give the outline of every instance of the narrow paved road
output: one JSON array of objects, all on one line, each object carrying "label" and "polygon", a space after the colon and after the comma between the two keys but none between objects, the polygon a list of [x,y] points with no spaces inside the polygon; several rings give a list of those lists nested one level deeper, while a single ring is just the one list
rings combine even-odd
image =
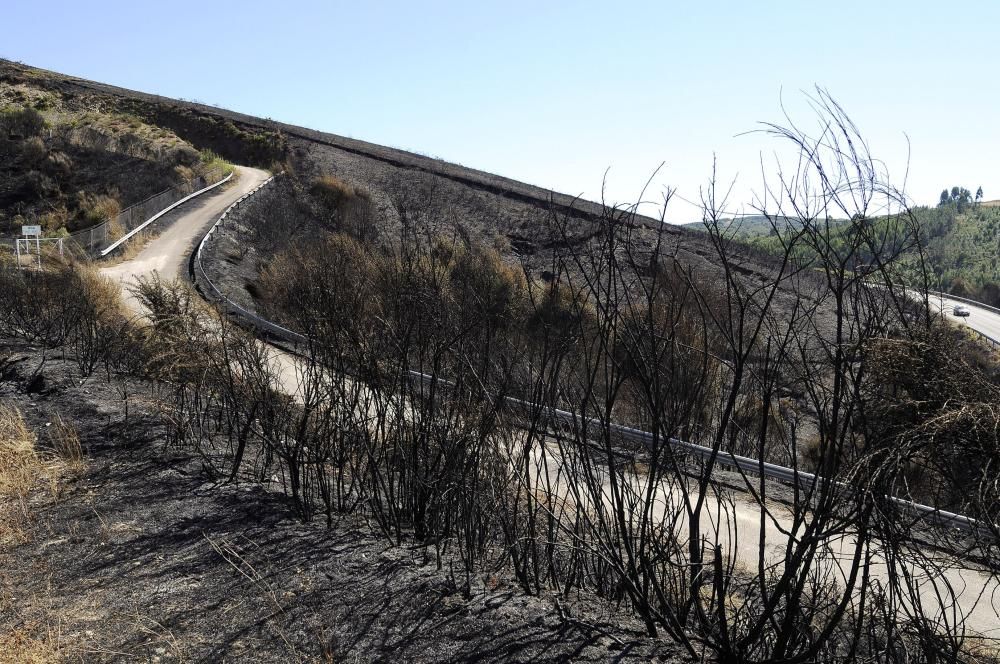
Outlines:
[{"label": "narrow paved road", "polygon": [[[912,600],[902,597],[898,598],[901,603],[933,619],[953,625],[962,622],[968,635],[976,635],[1000,644],[1000,580],[973,565],[957,562],[951,557],[932,549],[919,551],[924,562],[920,565],[895,560],[892,574],[882,552],[872,550],[870,579],[886,588],[891,574],[900,575],[903,567],[919,591],[920,609],[914,608]],[[761,506],[746,493],[739,491],[725,492],[722,500],[711,488],[701,514],[702,534],[710,545],[721,544],[725,555],[735,555],[747,570],[756,569],[761,561],[768,567],[780,568],[785,559],[788,536],[800,537],[803,530],[793,531],[793,516],[789,508],[777,502],[769,503],[766,517],[761,514]],[[555,445],[548,444],[531,452],[537,488],[546,478],[553,495],[571,502],[576,495],[587,509],[592,509],[595,497],[585,491],[575,491],[571,486],[566,466]],[[812,567],[818,573],[827,573],[843,588],[848,577],[857,540],[853,534],[836,534],[825,537],[825,556]],[[667,524],[676,516],[675,532],[686,536],[688,520],[682,506],[681,488],[675,481],[665,480],[653,489],[653,507],[649,516],[654,525]],[[646,495],[649,478],[640,474],[625,477],[635,496]],[[600,496],[609,507],[613,504],[610,478],[604,473]],[[698,495],[690,484],[688,490],[692,500]],[[859,587],[856,592],[867,592],[867,588]]]},{"label": "narrow paved road", "polygon": [[186,273],[186,265],[192,251],[205,232],[231,204],[269,177],[267,171],[239,166],[235,183],[224,186],[196,198],[180,207],[181,214],[178,219],[147,244],[135,257],[100,270],[102,274],[121,283],[126,300],[134,310],[135,304],[127,290],[139,276],[150,276],[155,273],[165,280],[170,281]]},{"label": "narrow paved road", "polygon": [[[103,269],[102,273],[115,279],[127,287],[138,277],[156,273],[168,280],[184,274],[189,256],[204,233],[229,205],[269,177],[264,171],[242,167],[236,184],[183,207],[181,217],[133,258]],[[759,505],[738,493],[728,510],[714,496],[706,502],[705,534],[710,540],[717,537],[724,546],[731,546],[750,568],[756,567],[762,530],[768,543],[764,558],[768,564],[780,563],[784,556],[785,542],[791,527],[791,519],[787,509],[777,505],[770,506],[770,517],[762,520]],[[936,581],[950,583],[958,598],[956,607],[945,597],[941,597],[930,580],[925,580],[921,593],[924,611],[931,615],[955,617],[953,611],[966,618],[966,627],[973,632],[1000,639],[1000,588],[996,579],[978,570],[957,568],[942,560],[944,578]],[[538,477],[548,475],[553,489],[563,499],[569,499],[575,492],[568,485],[560,456],[550,445],[532,452]],[[299,394],[299,369],[297,358],[272,347],[268,347],[283,387],[288,394]],[[656,507],[652,519],[660,520],[677,509],[677,488],[664,485],[654,489]],[[968,322],[970,326],[983,324],[983,331],[1000,339],[1000,315],[984,310],[976,309]],[[837,559],[846,559],[854,539],[848,536],[832,539],[829,544]],[[884,564],[879,560],[873,573],[876,578],[888,576]],[[612,491],[606,477],[602,491],[605,501]],[[631,479],[641,491],[642,479],[635,477]],[[947,313],[953,304],[944,299]],[[137,311],[137,303],[132,299],[130,306]],[[845,570],[834,570],[834,574],[843,574]]]},{"label": "narrow paved road", "polygon": [[[247,167],[237,167],[237,177],[234,183],[206,193],[180,207],[180,216],[158,236],[149,242],[136,256],[100,270],[101,274],[121,283],[123,300],[130,309],[137,314],[143,313],[138,302],[128,289],[136,283],[138,277],[149,277],[157,273],[166,282],[186,275],[188,260],[207,230],[223,213],[231,205],[270,177],[268,171]],[[299,390],[299,375],[296,361],[292,356],[271,346],[266,346],[282,386],[287,393],[296,394]]]}]

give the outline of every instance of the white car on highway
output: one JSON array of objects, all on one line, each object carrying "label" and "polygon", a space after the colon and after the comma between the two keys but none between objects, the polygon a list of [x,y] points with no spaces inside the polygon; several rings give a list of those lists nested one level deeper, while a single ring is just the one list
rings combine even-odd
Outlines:
[{"label": "white car on highway", "polygon": [[960,305],[955,305],[953,309],[953,315],[959,317],[967,317],[971,314],[967,307]]}]

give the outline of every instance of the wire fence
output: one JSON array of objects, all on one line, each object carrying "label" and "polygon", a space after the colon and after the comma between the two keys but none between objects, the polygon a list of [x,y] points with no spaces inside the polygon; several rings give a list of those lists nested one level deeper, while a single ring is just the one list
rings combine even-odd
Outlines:
[{"label": "wire fence", "polygon": [[[64,244],[68,251],[78,257],[96,258],[110,245],[161,211],[192,193],[220,181],[225,175],[221,168],[217,168],[177,186],[164,190],[126,208],[113,218],[95,226],[72,233],[64,239]],[[15,238],[1,238],[0,242],[13,250],[15,245]]]}]

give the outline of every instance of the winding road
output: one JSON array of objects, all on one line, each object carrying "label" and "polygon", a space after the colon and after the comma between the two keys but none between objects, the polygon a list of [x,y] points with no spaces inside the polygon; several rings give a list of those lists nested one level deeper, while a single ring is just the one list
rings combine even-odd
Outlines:
[{"label": "winding road", "polygon": [[235,182],[185,203],[180,209],[181,215],[132,258],[101,269],[101,274],[120,283],[128,300],[127,288],[135,283],[137,277],[157,274],[166,281],[171,281],[186,274],[186,263],[191,253],[206,231],[231,204],[257,186],[271,175],[265,171],[246,167],[238,167]]},{"label": "winding road", "polygon": [[[138,314],[143,313],[138,302],[129,290],[140,277],[149,277],[155,274],[165,281],[186,278],[188,260],[202,238],[215,221],[235,202],[256,188],[272,175],[267,171],[243,166],[236,168],[237,177],[227,186],[206,193],[180,206],[178,217],[145,245],[135,256],[100,269],[101,274],[122,285],[122,297],[129,309]],[[267,347],[282,386],[288,394],[298,393],[299,376],[295,359],[277,348]]]},{"label": "winding road", "polygon": [[[268,178],[268,172],[241,166],[235,183],[185,204],[176,220],[132,258],[101,269],[101,273],[123,285],[127,304],[138,313],[138,302],[126,291],[138,277],[157,274],[166,281],[186,275],[186,263],[203,235],[229,206]],[[962,616],[969,631],[1000,640],[1000,584],[996,578],[979,570],[951,566],[950,562],[942,559],[940,563],[947,568],[936,582],[928,579],[920,591],[925,613],[948,618],[951,623]],[[752,568],[756,567],[762,533],[768,544],[764,557],[768,564],[781,563],[791,529],[789,510],[780,505],[770,505],[768,517],[762,516],[760,506],[738,491],[728,510],[715,499],[706,500],[706,536],[712,540],[714,534]],[[573,494],[561,469],[562,460],[553,445],[546,445],[532,453],[539,475],[548,474],[553,486],[565,498]],[[282,386],[289,394],[298,393],[298,367],[294,357],[270,346],[272,360],[279,369]],[[1000,340],[1000,314],[969,306],[973,313],[964,323]],[[655,487],[656,519],[665,518],[677,508],[677,487]],[[829,543],[835,558],[847,557],[854,538],[843,537]],[[957,598],[957,606],[940,594],[942,582],[950,584]],[[874,577],[887,576],[887,570],[877,562]],[[949,314],[954,303],[945,299],[939,301]],[[604,494],[611,495],[610,483],[605,481]],[[636,475],[632,480],[639,485],[644,481]],[[847,570],[839,569],[834,572],[842,574]]]}]

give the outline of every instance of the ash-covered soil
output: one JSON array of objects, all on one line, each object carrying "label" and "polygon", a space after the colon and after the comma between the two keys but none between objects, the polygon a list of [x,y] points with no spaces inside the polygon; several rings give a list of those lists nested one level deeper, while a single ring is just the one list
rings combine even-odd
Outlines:
[{"label": "ash-covered soil", "polygon": [[447,562],[439,569],[423,547],[394,546],[374,535],[367,524],[346,520],[329,529],[297,520],[285,498],[248,483],[229,484],[208,476],[196,455],[167,447],[161,413],[150,384],[139,381],[128,383],[128,418],[121,388],[96,377],[79,382],[75,364],[50,353],[40,371],[42,352],[19,343],[0,343],[0,399],[21,409],[44,445],[46,426],[57,413],[77,427],[85,449],[85,467],[54,493],[39,485],[26,500],[27,526],[19,543],[0,539],[0,631],[25,631],[56,641],[60,653],[70,661],[243,661],[266,662],[338,661],[681,661],[684,653],[671,642],[647,638],[638,624],[592,596],[527,596],[501,574],[474,579],[472,596],[464,596]]}]

